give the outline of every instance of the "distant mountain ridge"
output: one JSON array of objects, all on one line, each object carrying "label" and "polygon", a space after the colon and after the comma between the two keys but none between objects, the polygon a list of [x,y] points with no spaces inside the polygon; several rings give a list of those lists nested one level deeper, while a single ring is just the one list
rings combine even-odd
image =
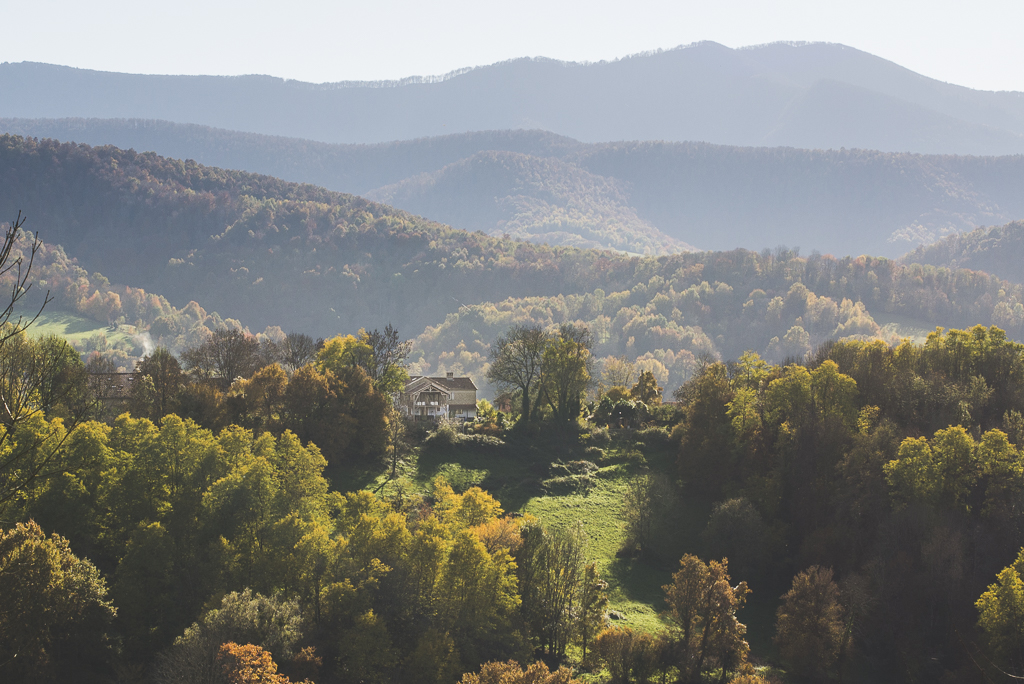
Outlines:
[{"label": "distant mountain ridge", "polygon": [[740,247],[757,250],[782,244],[839,255],[877,254],[892,258],[953,233],[1024,218],[1024,156],[986,157],[888,153],[864,150],[805,150],[789,148],[748,148],[697,143],[635,142],[588,144],[543,131],[488,131],[371,145],[340,145],[148,120],[42,120],[0,119],[0,130],[22,135],[154,151],[161,155],[269,175],[369,197],[456,227],[554,244],[608,247],[636,253],[664,253],[687,248],[725,250]]},{"label": "distant mountain ridge", "polygon": [[440,79],[410,79],[373,83],[310,84],[264,76],[155,76],[109,73],[34,63],[0,63],[0,116],[34,118],[86,117],[159,119],[330,142],[370,143],[485,130],[542,129],[589,142],[628,140],[702,141],[720,144],[828,148],[853,147],[903,152],[998,155],[1024,153],[1024,93],[977,91],[928,78],[882,59],[844,45],[780,43],[737,49],[706,41],[670,50],[636,55],[611,62],[580,64],[540,58],[525,58],[459,71]]}]

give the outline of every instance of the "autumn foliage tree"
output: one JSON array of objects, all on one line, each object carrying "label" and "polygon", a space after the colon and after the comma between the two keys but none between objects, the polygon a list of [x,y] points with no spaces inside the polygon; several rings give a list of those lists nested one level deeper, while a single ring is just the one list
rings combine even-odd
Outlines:
[{"label": "autumn foliage tree", "polygon": [[711,665],[727,670],[735,670],[745,659],[749,648],[744,638],[746,627],[736,619],[735,612],[744,605],[749,589],[744,581],[732,587],[726,560],[705,563],[695,556],[687,554],[680,561],[680,569],[673,574],[671,583],[663,587],[669,608],[668,614],[675,626],[678,649],[676,657],[681,680],[685,682],[697,681],[703,671]]},{"label": "autumn foliage tree", "polygon": [[478,673],[467,673],[460,679],[460,684],[578,684],[579,680],[572,678],[572,670],[566,667],[561,667],[554,672],[550,671],[547,665],[539,661],[530,665],[524,670],[520,664],[514,661],[505,662],[489,662],[482,665]]},{"label": "autumn foliage tree", "polygon": [[782,605],[778,608],[775,641],[783,658],[794,674],[811,681],[819,681],[828,675],[837,662],[845,642],[849,637],[839,590],[832,578],[832,569],[813,566],[795,575],[792,588],[782,596]]}]

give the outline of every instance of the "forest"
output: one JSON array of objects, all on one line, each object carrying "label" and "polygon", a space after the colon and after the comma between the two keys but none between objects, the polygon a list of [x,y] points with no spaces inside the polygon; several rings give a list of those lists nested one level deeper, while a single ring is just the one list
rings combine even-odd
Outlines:
[{"label": "forest", "polygon": [[[28,218],[12,211],[0,260],[0,284],[10,296],[0,333],[0,680],[25,682],[554,684],[998,681],[1024,676],[1024,508],[1024,289],[959,261],[840,257],[786,248],[637,256],[467,233],[354,196],[127,150],[5,136],[0,137],[0,210],[24,197]],[[412,375],[468,375],[480,390],[475,419],[464,423],[412,421],[396,399]],[[57,314],[88,323],[89,337],[44,332]]]},{"label": "forest", "polygon": [[[0,494],[4,528],[0,538],[0,667],[9,681],[322,682],[819,681],[840,678],[979,682],[1024,672],[1017,618],[1021,606],[1024,403],[1024,348],[995,326],[933,332],[924,343],[852,340],[822,343],[809,354],[774,365],[750,351],[727,363],[705,354],[667,405],[654,374],[624,360],[598,370],[591,352],[595,337],[586,326],[511,325],[493,344],[487,377],[511,398],[503,412],[483,400],[471,426],[408,424],[388,398],[404,382],[409,345],[391,328],[315,341],[299,332],[275,342],[224,329],[176,356],[159,347],[139,362],[127,391],[112,399],[97,382],[109,361],[94,353],[87,363],[60,338],[32,338],[8,321],[0,348],[5,409]],[[602,566],[593,559],[582,522],[556,528],[514,506],[517,492],[573,490],[584,497],[603,480],[622,483],[620,555],[641,568],[674,567],[663,583],[655,631],[616,625]],[[469,461],[501,458],[519,483],[472,484],[455,469],[416,485],[415,470],[454,453]],[[691,497],[710,502],[698,542],[677,555],[672,510]],[[760,591],[781,597],[765,626],[769,645],[752,650],[741,610]],[[374,473],[377,491],[352,486]]]},{"label": "forest", "polygon": [[1021,280],[1020,270],[1017,266],[1020,262],[1024,232],[1024,223],[1016,221],[1005,225],[990,227],[980,227],[968,232],[952,235],[932,244],[922,246],[904,256],[902,261],[954,268],[966,268],[987,272],[1015,283]]},{"label": "forest", "polygon": [[[670,392],[687,379],[701,353],[729,360],[750,349],[775,362],[803,354],[828,339],[864,334],[899,341],[911,326],[924,334],[938,327],[999,326],[1015,339],[1024,337],[1024,295],[1019,284],[953,263],[922,264],[874,257],[839,257],[785,248],[636,257],[608,251],[547,246],[455,230],[363,199],[275,179],[123,150],[4,136],[0,145],[0,205],[13,216],[23,202],[32,228],[46,240],[37,257],[38,285],[51,291],[56,308],[141,335],[178,353],[214,330],[250,328],[255,334],[281,337],[283,329],[319,336],[383,327],[393,319],[414,339],[411,371],[423,373],[457,372],[484,381],[489,343],[512,324],[585,324],[594,332],[596,358],[640,358]],[[113,351],[116,365],[130,373],[145,348],[138,340]],[[95,352],[104,342],[78,339],[76,349]],[[45,201],[50,196],[66,197],[64,204]]]}]

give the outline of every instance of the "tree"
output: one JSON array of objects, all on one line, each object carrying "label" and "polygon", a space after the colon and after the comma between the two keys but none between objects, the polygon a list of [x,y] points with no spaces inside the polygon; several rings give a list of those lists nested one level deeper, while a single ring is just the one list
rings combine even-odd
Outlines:
[{"label": "tree", "polygon": [[155,674],[155,680],[161,684],[222,684],[223,662],[218,659],[222,644],[233,642],[254,645],[269,653],[273,660],[282,662],[292,658],[301,635],[302,618],[297,601],[285,601],[279,597],[266,597],[246,589],[242,592],[232,592],[224,596],[219,607],[209,611],[175,640],[173,647],[161,654]]},{"label": "tree", "polygon": [[602,580],[598,572],[596,563],[591,562],[586,565],[581,589],[578,631],[579,644],[582,651],[582,661],[586,664],[589,649],[604,625],[608,599],[606,592],[609,584]]},{"label": "tree", "polygon": [[735,613],[744,603],[749,592],[745,581],[731,587],[726,560],[704,563],[695,556],[686,553],[680,561],[680,568],[672,577],[672,583],[664,586],[669,616],[675,624],[678,635],[677,664],[682,682],[696,682],[710,660],[715,659],[723,671],[737,668],[745,658],[749,648],[743,637],[747,628],[735,618]]},{"label": "tree", "polygon": [[578,684],[579,680],[572,678],[572,670],[563,666],[551,673],[546,664],[540,661],[534,663],[523,670],[520,664],[511,660],[507,662],[490,662],[482,664],[479,674],[473,673],[465,673],[459,684]]},{"label": "tree", "polygon": [[185,378],[178,361],[166,347],[157,347],[152,353],[144,357],[136,367],[134,382],[138,382],[143,377],[149,377],[152,382],[154,391],[152,413],[140,417],[147,417],[153,420],[158,421],[173,410],[173,402],[185,382]]},{"label": "tree", "polygon": [[186,369],[205,379],[216,379],[223,388],[227,388],[237,378],[249,378],[264,364],[260,349],[260,345],[257,339],[238,330],[221,330],[213,333],[205,342],[182,353],[182,359]]},{"label": "tree", "polygon": [[321,372],[330,371],[337,375],[341,373],[343,369],[359,367],[365,371],[372,365],[373,349],[367,342],[365,333],[361,331],[359,337],[351,335],[339,335],[326,341],[317,352],[315,362],[317,370]]},{"label": "tree", "polygon": [[[63,341],[33,340],[23,332],[7,339],[0,345],[0,513],[39,482],[84,465],[69,459],[63,447],[65,439],[84,416],[90,405],[83,365],[74,352]],[[45,421],[48,415],[53,415],[59,424]],[[6,334],[7,328],[0,328],[0,337]]]},{"label": "tree", "polygon": [[579,609],[580,592],[585,578],[584,556],[586,539],[580,523],[568,531],[546,531],[538,525],[525,526],[522,531],[523,543],[516,556],[523,615],[544,653],[561,657],[575,636]]},{"label": "tree", "polygon": [[630,396],[635,400],[640,401],[649,406],[656,405],[661,403],[663,390],[658,384],[653,372],[649,371],[642,371],[638,381],[630,390]]},{"label": "tree", "polygon": [[370,362],[366,369],[376,390],[383,394],[391,394],[402,390],[408,379],[408,375],[405,371],[405,363],[411,348],[411,342],[401,340],[397,330],[389,323],[382,332],[375,329],[365,336],[365,341],[370,347],[372,352]]},{"label": "tree", "polygon": [[624,355],[619,357],[610,357],[604,360],[602,378],[603,384],[607,387],[629,387],[633,384],[633,380],[635,376],[635,364],[627,359]]},{"label": "tree", "polygon": [[239,380],[232,385],[230,394],[241,400],[241,421],[258,434],[267,431],[279,434],[284,411],[288,380],[287,374],[280,365],[274,363],[259,370],[247,380]]},{"label": "tree", "polygon": [[833,574],[830,568],[813,566],[796,575],[790,590],[782,596],[783,603],[777,610],[776,635],[774,639],[782,656],[794,673],[803,678],[817,682],[826,677],[839,658],[844,640],[848,639],[843,607],[840,602],[840,590],[833,580]]},{"label": "tree", "polygon": [[220,665],[228,684],[291,684],[291,679],[277,672],[278,667],[270,653],[258,646],[250,644],[242,645],[233,642],[229,642],[221,645],[217,655],[217,661]]},{"label": "tree", "polygon": [[981,595],[975,604],[979,614],[978,625],[983,632],[985,645],[995,660],[997,665],[1018,677],[1024,674],[1024,547],[1013,563],[998,573],[996,582],[988,586],[987,590]]},{"label": "tree", "polygon": [[106,597],[106,585],[95,566],[73,554],[67,540],[55,534],[47,538],[39,526],[31,521],[0,532],[0,577],[3,581],[3,589],[0,593],[0,679],[13,682],[58,681],[72,671],[101,663],[108,647],[105,634],[116,612]]},{"label": "tree", "polygon": [[607,665],[610,675],[610,684],[626,684],[632,682],[639,684],[648,684],[650,677],[660,670],[664,676],[668,667],[664,655],[672,649],[667,640],[662,637],[626,628],[609,628],[599,634],[595,646],[603,662]]},{"label": "tree", "polygon": [[497,339],[491,348],[491,364],[486,377],[504,390],[514,391],[518,390],[521,394],[521,419],[525,425],[531,419],[531,404],[534,387],[541,375],[544,354],[548,338],[545,332],[540,327],[515,326]]},{"label": "tree", "polygon": [[625,493],[623,497],[623,511],[626,522],[626,543],[634,549],[639,549],[642,556],[652,538],[651,532],[656,518],[664,512],[668,488],[662,478],[649,473],[633,476],[627,481]]},{"label": "tree", "polygon": [[311,362],[315,359],[318,348],[317,342],[311,336],[301,333],[288,333],[283,341],[279,346],[279,354],[283,365],[292,372]]},{"label": "tree", "polygon": [[541,390],[549,405],[556,421],[563,423],[569,423],[577,419],[581,410],[583,397],[591,381],[592,365],[591,353],[592,337],[587,327],[563,324],[557,337],[549,341],[543,353],[542,367]]},{"label": "tree", "polygon": [[733,498],[715,505],[702,536],[712,556],[728,557],[734,570],[743,573],[757,573],[763,570],[763,566],[769,555],[770,543],[770,532],[756,508],[746,498]]}]

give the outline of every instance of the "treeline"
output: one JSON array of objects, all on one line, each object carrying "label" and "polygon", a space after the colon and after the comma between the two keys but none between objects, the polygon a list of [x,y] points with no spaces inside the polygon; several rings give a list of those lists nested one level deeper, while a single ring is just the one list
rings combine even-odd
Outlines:
[{"label": "treeline", "polygon": [[178,308],[193,300],[258,329],[272,324],[309,333],[329,327],[347,331],[363,325],[382,326],[390,319],[402,320],[405,328],[424,328],[460,305],[503,298],[511,291],[530,295],[577,291],[585,279],[588,290],[602,283],[623,283],[631,277],[634,266],[628,259],[605,252],[546,247],[457,231],[366,200],[305,185],[122,150],[3,136],[0,140],[0,210],[13,218],[22,209],[30,222],[25,226],[113,281],[160,293]]},{"label": "treeline", "polygon": [[904,256],[902,261],[940,266],[953,269],[968,269],[984,271],[1015,283],[1020,283],[1022,278],[1019,266],[1021,256],[1024,252],[1024,222],[1017,221],[1002,226],[977,228],[971,231],[952,235],[932,244],[922,246]]},{"label": "treeline", "polygon": [[593,336],[593,355],[603,361],[623,355],[654,375],[670,393],[689,378],[703,355],[721,359],[737,358],[748,349],[774,362],[803,357],[826,340],[886,338],[898,343],[898,334],[880,327],[871,313],[895,315],[922,325],[955,326],[977,321],[1000,326],[1013,338],[1024,338],[1024,291],[1019,287],[980,272],[947,269],[866,257],[838,259],[815,254],[802,258],[791,250],[781,249],[759,253],[743,251],[676,256],[637,261],[632,287],[618,291],[597,289],[585,294],[516,298],[461,308],[415,339],[412,368],[419,373],[450,371],[479,378],[486,375],[489,345],[510,325],[531,325],[553,330],[567,322],[587,327]]}]

